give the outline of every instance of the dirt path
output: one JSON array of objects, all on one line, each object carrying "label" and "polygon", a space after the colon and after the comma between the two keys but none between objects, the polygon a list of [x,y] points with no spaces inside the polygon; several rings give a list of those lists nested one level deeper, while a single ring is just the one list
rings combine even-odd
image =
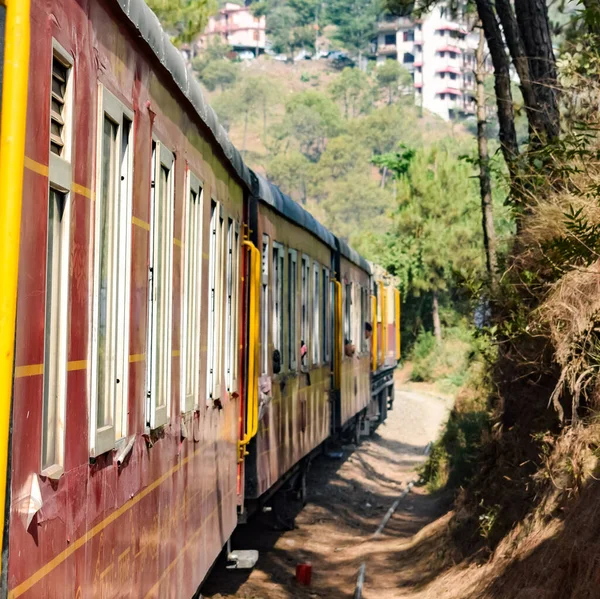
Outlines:
[{"label": "dirt path", "polygon": [[[389,551],[382,551],[391,538],[400,540],[409,538],[442,513],[438,500],[417,488],[403,500],[380,537],[371,539],[386,512],[411,480],[416,479],[414,468],[424,461],[426,444],[435,439],[447,415],[451,401],[420,391],[417,386],[407,388],[397,383],[395,404],[386,421],[370,438],[363,440],[359,447],[344,446],[342,458],[321,456],[313,462],[308,478],[308,503],[304,508],[283,491],[274,498],[273,513],[263,514],[241,528],[234,538],[234,548],[254,548],[260,551],[259,561],[253,571],[226,571],[222,562],[217,565],[203,589],[203,598],[266,599],[345,598],[353,596],[359,564],[366,561],[365,599],[404,596],[398,587],[410,582],[405,575],[398,578],[403,565],[390,563]],[[294,580],[296,563],[312,562],[313,575],[311,587],[301,587]],[[292,521],[296,524],[294,530],[280,530]]]}]

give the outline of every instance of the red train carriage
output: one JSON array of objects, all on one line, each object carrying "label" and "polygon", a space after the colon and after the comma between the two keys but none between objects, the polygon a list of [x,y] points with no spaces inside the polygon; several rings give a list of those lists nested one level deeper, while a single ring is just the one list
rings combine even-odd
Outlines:
[{"label": "red train carriage", "polygon": [[374,409],[381,416],[382,391],[369,392],[369,354],[374,356],[372,381],[386,382],[395,361],[389,351],[400,310],[385,310],[385,300],[372,314],[375,335],[371,346],[364,336],[364,324],[369,318],[370,290],[384,298],[368,264],[278,189],[246,169],[154,15],[141,0],[32,0],[30,67],[13,390],[8,551],[8,597],[192,597],[233,530],[247,498],[253,501],[269,492],[328,437]]},{"label": "red train carriage", "polygon": [[32,36],[19,277],[13,419],[8,577],[10,598],[63,596],[191,597],[237,523],[239,496],[238,440],[243,388],[239,321],[244,307],[240,282],[244,213],[250,175],[204,103],[197,84],[186,75],[185,64],[142,1],[32,1]]}]

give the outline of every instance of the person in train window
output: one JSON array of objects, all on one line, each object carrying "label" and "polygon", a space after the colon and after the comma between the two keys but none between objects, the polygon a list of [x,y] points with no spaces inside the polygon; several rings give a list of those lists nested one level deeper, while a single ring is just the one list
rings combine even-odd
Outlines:
[{"label": "person in train window", "polygon": [[352,357],[355,353],[355,347],[349,339],[345,339],[344,346],[345,355],[349,357]]},{"label": "person in train window", "polygon": [[369,322],[365,322],[365,339],[370,340],[372,335],[372,327],[370,323]]},{"label": "person in train window", "polygon": [[307,347],[304,341],[302,339],[301,342],[300,350],[301,360],[301,366],[305,366],[306,363]]}]

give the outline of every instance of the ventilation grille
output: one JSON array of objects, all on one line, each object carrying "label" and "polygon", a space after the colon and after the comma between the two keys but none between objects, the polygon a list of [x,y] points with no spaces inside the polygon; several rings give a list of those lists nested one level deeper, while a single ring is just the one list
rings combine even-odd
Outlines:
[{"label": "ventilation grille", "polygon": [[65,143],[65,103],[68,72],[69,68],[64,65],[54,56],[52,66],[51,112],[50,135],[50,148],[51,152],[59,156],[63,156]]}]

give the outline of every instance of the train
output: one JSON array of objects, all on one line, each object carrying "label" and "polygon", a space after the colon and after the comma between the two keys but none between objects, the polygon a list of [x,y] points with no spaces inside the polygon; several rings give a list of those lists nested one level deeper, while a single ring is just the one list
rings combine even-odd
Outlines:
[{"label": "train", "polygon": [[[13,330],[14,363],[10,372],[11,412],[4,434],[8,445],[2,571],[4,597],[31,598],[193,597],[236,528],[332,439],[347,432],[359,436],[385,419],[394,399],[393,373],[400,359],[400,294],[389,273],[366,260],[266,178],[250,169],[231,142],[178,51],[144,0],[3,0],[0,4],[0,44],[18,69],[5,69],[1,137],[22,117],[24,127],[22,172],[16,166],[9,172],[13,196],[22,208],[16,224],[18,259],[15,323],[2,332],[2,346]],[[7,77],[23,76],[26,89],[21,102],[7,102],[16,87]],[[0,146],[2,163],[14,138]]]}]

